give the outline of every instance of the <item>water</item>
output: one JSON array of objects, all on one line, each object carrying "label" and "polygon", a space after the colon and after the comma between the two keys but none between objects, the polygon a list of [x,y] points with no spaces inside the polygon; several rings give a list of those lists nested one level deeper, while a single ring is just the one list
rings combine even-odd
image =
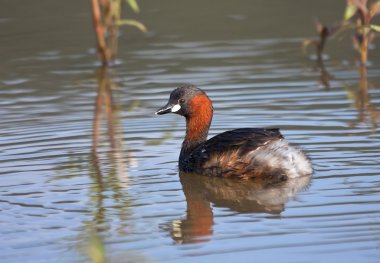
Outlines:
[{"label": "water", "polygon": [[[2,262],[90,262],[86,250],[104,244],[109,262],[231,262],[263,261],[300,262],[377,262],[380,255],[380,178],[380,138],[379,134],[380,84],[379,52],[371,50],[368,83],[360,81],[354,53],[347,42],[330,41],[324,74],[300,49],[301,38],[315,34],[310,21],[315,14],[330,22],[340,16],[343,4],[326,9],[330,1],[320,1],[309,6],[296,5],[295,1],[283,1],[274,7],[266,1],[230,3],[226,1],[216,3],[196,1],[181,4],[181,8],[173,1],[141,2],[143,13],[139,18],[154,32],[146,37],[131,29],[126,30],[120,41],[120,66],[106,71],[97,69],[88,6],[74,1],[41,1],[37,4],[14,1],[2,4],[0,25],[0,52],[2,59],[0,74],[0,247]],[[279,127],[290,142],[302,146],[312,160],[315,170],[313,178],[294,181],[276,187],[265,185],[178,175],[177,160],[184,131],[184,120],[174,115],[156,116],[152,113],[167,101],[170,91],[181,82],[193,82],[206,90],[214,102],[215,113],[210,135],[238,127]],[[290,18],[281,10],[292,10],[296,13]]]}]

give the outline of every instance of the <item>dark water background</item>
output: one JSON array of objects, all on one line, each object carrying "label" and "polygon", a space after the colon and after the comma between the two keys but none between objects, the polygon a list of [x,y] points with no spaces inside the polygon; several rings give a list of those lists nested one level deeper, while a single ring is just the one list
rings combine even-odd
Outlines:
[{"label": "dark water background", "polygon": [[[380,102],[380,53],[378,48],[369,52],[368,82],[360,79],[349,33],[328,42],[324,73],[301,49],[302,38],[315,36],[312,20],[316,15],[327,24],[342,18],[345,1],[219,1],[140,1],[142,12],[137,18],[146,24],[151,33],[144,35],[132,28],[124,28],[120,41],[119,66],[104,72],[97,68],[89,2],[52,0],[28,1],[13,0],[0,2],[0,262],[87,262],[86,248],[95,246],[96,241],[103,242],[110,262],[290,262],[378,262],[380,255],[380,142],[379,130]],[[280,127],[289,141],[301,145],[311,158],[316,170],[311,181],[299,180],[277,188],[177,175],[177,160],[184,131],[184,121],[178,116],[156,116],[152,113],[166,102],[169,92],[181,82],[192,82],[207,90],[214,103],[215,113],[210,135],[238,127]]]}]

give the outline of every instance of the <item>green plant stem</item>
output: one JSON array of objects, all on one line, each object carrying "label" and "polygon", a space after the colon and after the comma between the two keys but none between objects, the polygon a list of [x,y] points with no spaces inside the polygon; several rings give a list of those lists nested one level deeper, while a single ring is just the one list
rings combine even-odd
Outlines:
[{"label": "green plant stem", "polygon": [[106,46],[105,35],[105,30],[103,26],[102,25],[101,16],[101,12],[99,6],[98,0],[92,0],[92,7],[93,23],[94,25],[97,42],[97,49],[98,53],[101,58],[102,62],[103,65],[107,63],[109,58]]},{"label": "green plant stem", "polygon": [[364,67],[366,65],[368,57],[368,44],[369,40],[368,38],[368,34],[363,34],[363,37],[361,45],[361,63]]}]

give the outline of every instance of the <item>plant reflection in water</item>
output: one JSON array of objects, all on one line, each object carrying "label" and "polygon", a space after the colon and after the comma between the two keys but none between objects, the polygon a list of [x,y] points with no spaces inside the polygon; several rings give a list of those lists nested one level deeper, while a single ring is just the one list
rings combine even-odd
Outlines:
[{"label": "plant reflection in water", "polygon": [[[110,165],[111,169],[116,169],[109,175],[114,175],[117,183],[121,186],[127,186],[128,180],[126,159],[124,155],[122,136],[123,132],[120,126],[120,118],[118,114],[118,108],[114,101],[112,94],[112,89],[115,89],[115,84],[111,81],[107,67],[102,67],[98,69],[97,75],[98,85],[98,90],[95,105],[95,112],[93,122],[92,147],[92,156],[95,172],[98,182],[101,182],[103,178],[102,163],[102,158],[99,157],[103,153],[108,154],[108,158],[103,159],[110,161],[112,165]],[[101,151],[102,146],[100,141],[101,137],[101,127],[103,119],[102,117],[105,117],[106,129],[106,135],[108,138],[110,149],[109,151]]]},{"label": "plant reflection in water", "polygon": [[334,79],[334,76],[329,73],[326,69],[323,59],[318,59],[317,62],[317,67],[320,73],[320,82],[326,89],[330,89],[330,81]]},{"label": "plant reflection in water", "polygon": [[356,127],[361,124],[369,123],[372,127],[372,131],[375,133],[377,129],[380,116],[380,110],[375,107],[371,101],[371,97],[369,93],[369,89],[374,88],[368,81],[367,73],[367,69],[364,65],[360,65],[359,70],[359,76],[360,74],[359,83],[358,87],[349,88],[347,91],[348,93],[348,97],[352,100],[355,107],[358,113],[357,120],[351,124],[351,127]]},{"label": "plant reflection in water", "polygon": [[[351,122],[350,128],[356,127],[361,124],[369,123],[371,126],[373,131],[375,132],[378,126],[378,122],[380,118],[380,110],[376,109],[376,108],[371,101],[371,97],[369,93],[369,90],[375,87],[369,83],[368,79],[367,70],[366,66],[361,64],[358,69],[359,73],[359,81],[358,86],[352,87],[346,86],[348,100],[351,100],[358,113],[357,119]],[[329,73],[325,66],[324,61],[320,55],[316,62],[315,69],[319,71],[320,75],[320,82],[326,89],[328,92],[330,89],[330,84],[331,80],[334,80],[334,76]]]},{"label": "plant reflection in water", "polygon": [[102,232],[111,230],[112,226],[106,217],[113,217],[112,213],[117,212],[120,222],[116,230],[120,236],[128,234],[129,227],[126,223],[129,215],[130,199],[127,192],[128,180],[128,168],[136,166],[137,162],[133,156],[125,149],[123,141],[123,131],[120,124],[119,108],[112,95],[112,91],[116,89],[116,85],[110,77],[109,68],[102,67],[97,70],[96,74],[98,85],[98,89],[95,104],[93,123],[92,144],[92,149],[91,153],[93,170],[92,177],[94,181],[90,194],[91,203],[95,207],[93,221],[86,222],[84,232],[84,245],[80,245],[92,262],[106,262],[107,259],[104,238]]}]

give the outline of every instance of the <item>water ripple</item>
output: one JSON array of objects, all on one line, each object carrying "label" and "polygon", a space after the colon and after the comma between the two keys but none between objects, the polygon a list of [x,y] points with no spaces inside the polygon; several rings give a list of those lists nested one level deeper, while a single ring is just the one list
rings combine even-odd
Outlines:
[{"label": "water ripple", "polygon": [[[62,60],[79,61],[77,66],[58,66],[50,69],[46,79],[17,76],[1,80],[7,88],[1,89],[0,174],[0,220],[5,260],[18,262],[34,255],[35,249],[47,251],[44,257],[61,255],[63,251],[69,250],[85,240],[85,234],[94,227],[112,251],[136,251],[149,255],[163,262],[198,260],[202,261],[225,260],[231,252],[240,257],[260,253],[260,260],[275,255],[299,255],[300,261],[307,261],[313,254],[313,262],[337,259],[338,255],[345,254],[353,262],[363,256],[374,262],[378,251],[380,233],[378,204],[380,155],[379,115],[380,93],[378,89],[370,89],[366,98],[357,93],[359,85],[355,69],[328,60],[326,66],[335,77],[328,90],[319,81],[319,74],[298,55],[299,39],[265,39],[259,40],[180,42],[157,42],[141,49],[127,52],[129,59],[109,73],[113,105],[98,107],[96,98],[107,100],[109,94],[99,86],[94,70],[84,55],[66,58],[58,51],[43,53],[14,62],[42,61],[54,63]],[[154,111],[165,103],[171,90],[181,82],[194,82],[207,90],[214,103],[215,114],[210,134],[214,135],[225,130],[241,127],[279,127],[289,141],[304,148],[314,164],[315,172],[310,186],[262,189],[258,197],[251,193],[248,199],[225,197],[233,192],[218,193],[210,190],[213,182],[199,182],[200,192],[188,192],[195,180],[186,183],[177,174],[177,160],[184,131],[184,120],[177,116],[154,116]],[[379,70],[373,68],[368,75],[370,83],[379,81]],[[95,134],[95,116],[99,116],[99,128]],[[94,136],[99,137],[94,147]],[[42,257],[35,262],[45,262]],[[63,259],[59,262],[73,262]]]}]

